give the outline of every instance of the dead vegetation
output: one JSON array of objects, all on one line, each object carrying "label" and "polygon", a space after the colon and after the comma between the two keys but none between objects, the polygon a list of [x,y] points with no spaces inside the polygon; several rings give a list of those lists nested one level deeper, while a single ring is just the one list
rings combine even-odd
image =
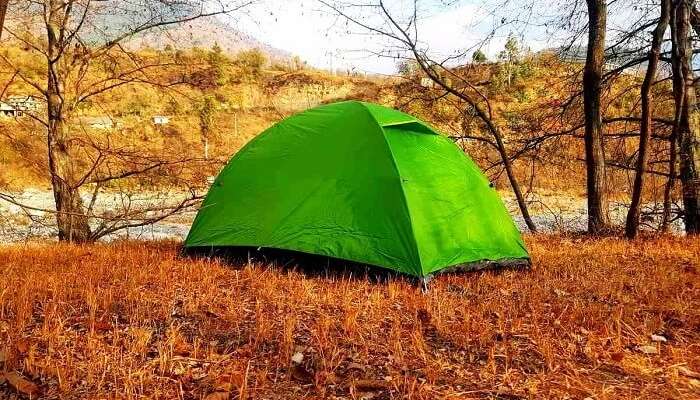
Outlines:
[{"label": "dead vegetation", "polygon": [[176,243],[119,243],[95,245],[15,245],[0,247],[0,361],[3,373],[0,398],[183,398],[187,399],[266,398],[447,398],[472,399],[570,398],[581,399],[644,398],[699,398],[700,386],[700,238],[667,237],[629,242],[618,239],[584,239],[556,236],[528,236],[535,267],[531,272],[504,271],[439,276],[426,294],[402,278],[378,283],[346,275],[311,276],[266,265],[226,266],[217,262],[178,259]]}]

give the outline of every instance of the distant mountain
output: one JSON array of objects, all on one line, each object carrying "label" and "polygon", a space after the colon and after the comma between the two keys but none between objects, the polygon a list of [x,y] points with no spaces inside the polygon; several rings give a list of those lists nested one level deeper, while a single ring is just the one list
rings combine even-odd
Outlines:
[{"label": "distant mountain", "polygon": [[[164,49],[168,45],[176,49],[190,49],[195,47],[210,49],[217,43],[226,54],[233,55],[245,50],[258,49],[265,53],[271,61],[281,62],[290,61],[294,57],[290,52],[276,48],[253,37],[231,26],[215,16],[200,18],[184,23],[153,29],[136,36],[123,44],[128,48],[134,50],[142,48]],[[91,15],[92,24],[85,26],[81,32],[81,38],[88,43],[98,45],[120,36],[125,33],[146,22],[148,15],[144,18],[130,14],[134,11],[110,10]],[[45,35],[45,27],[38,17],[30,21],[9,19],[6,26],[17,31],[27,31],[40,37]],[[22,44],[23,43],[9,35],[3,35],[2,42]],[[178,14],[176,19],[190,14],[185,11]]]},{"label": "distant mountain", "polygon": [[234,55],[239,52],[256,48],[267,54],[272,61],[288,61],[294,56],[286,51],[270,46],[245,33],[238,30],[215,17],[206,17],[170,27],[166,29],[151,31],[130,41],[128,46],[132,48],[139,48],[146,47],[162,49],[169,45],[177,49],[187,49],[195,47],[210,49],[217,43],[225,53]]}]

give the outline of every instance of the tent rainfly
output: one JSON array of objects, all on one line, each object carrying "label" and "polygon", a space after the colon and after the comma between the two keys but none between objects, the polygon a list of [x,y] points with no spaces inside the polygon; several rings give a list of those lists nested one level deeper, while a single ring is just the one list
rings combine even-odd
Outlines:
[{"label": "tent rainfly", "polygon": [[448,138],[439,134],[424,122],[404,113],[370,103],[349,101],[320,106],[284,119],[255,138],[233,157],[214,182],[193,224],[185,243],[185,248],[248,247],[288,250],[331,257],[386,268],[422,278],[451,267],[468,269],[488,263],[529,263],[529,256],[519,232],[494,188],[471,159]]}]

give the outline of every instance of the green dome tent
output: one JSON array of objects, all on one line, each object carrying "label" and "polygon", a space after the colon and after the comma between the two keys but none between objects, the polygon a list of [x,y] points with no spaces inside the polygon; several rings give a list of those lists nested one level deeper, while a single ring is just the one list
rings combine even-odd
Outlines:
[{"label": "green dome tent", "polygon": [[529,261],[527,252],[519,232],[495,190],[473,162],[450,140],[416,118],[398,111],[369,103],[349,101],[320,106],[292,116],[276,124],[254,139],[233,157],[214,182],[193,224],[185,243],[185,249],[220,247],[255,247],[303,252],[383,267],[423,278],[448,267],[468,267],[486,262]]}]

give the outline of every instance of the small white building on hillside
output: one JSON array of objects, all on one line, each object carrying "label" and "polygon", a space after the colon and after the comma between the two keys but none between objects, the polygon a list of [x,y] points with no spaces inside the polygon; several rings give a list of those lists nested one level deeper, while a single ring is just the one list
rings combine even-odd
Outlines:
[{"label": "small white building on hillside", "polygon": [[17,115],[17,110],[9,104],[4,102],[0,102],[0,117],[8,117],[6,118],[18,116]]},{"label": "small white building on hillside", "polygon": [[21,117],[25,115],[25,113],[36,113],[41,107],[41,102],[32,96],[26,95],[14,95],[8,97],[6,101],[0,101],[0,117]]},{"label": "small white building on hillside", "polygon": [[168,125],[170,122],[171,117],[169,116],[163,116],[157,115],[159,116],[153,116],[152,119],[152,123],[155,125]]},{"label": "small white building on hillside", "polygon": [[41,106],[41,104],[38,99],[30,95],[14,95],[7,98],[7,103],[19,111],[28,112],[35,112],[39,110]]}]

